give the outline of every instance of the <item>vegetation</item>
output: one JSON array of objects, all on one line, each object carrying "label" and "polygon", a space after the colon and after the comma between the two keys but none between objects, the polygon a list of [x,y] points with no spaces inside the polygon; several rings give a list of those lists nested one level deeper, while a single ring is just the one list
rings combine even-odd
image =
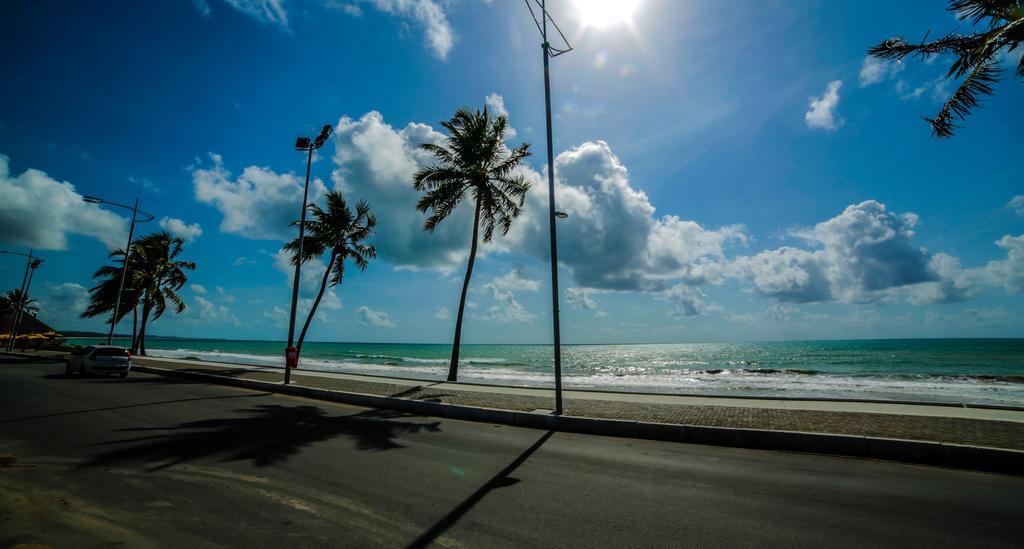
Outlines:
[{"label": "vegetation", "polygon": [[[945,77],[963,79],[959,86],[934,118],[923,117],[931,125],[934,137],[944,138],[952,136],[957,126],[956,121],[966,119],[974,108],[978,107],[980,96],[993,94],[993,85],[1001,78],[1000,55],[1014,51],[1024,39],[1024,4],[1019,0],[951,0],[947,8],[980,30],[971,34],[953,33],[928,42],[927,36],[919,43],[909,43],[901,37],[891,38],[869,49],[869,55],[898,62],[910,55],[919,55],[922,59],[936,55],[950,55],[955,58]],[[1016,75],[1024,79],[1024,57],[1016,67]]]},{"label": "vegetation", "polygon": [[[141,307],[141,323],[137,332],[133,320],[132,352],[146,355],[145,338],[148,322],[160,318],[170,304],[176,314],[185,310],[186,306],[177,292],[187,283],[186,270],[194,270],[196,265],[192,262],[177,260],[183,248],[184,240],[160,231],[132,242],[124,290],[117,316],[118,321],[130,312],[137,316]],[[121,257],[120,265],[105,265],[96,271],[92,277],[102,280],[90,290],[90,304],[82,316],[87,318],[113,313],[122,271],[125,267],[123,259],[124,251],[118,250],[111,254],[112,258]]]},{"label": "vegetation", "polygon": [[354,214],[339,191],[333,191],[325,194],[326,211],[315,204],[308,205],[312,218],[305,223],[306,234],[302,244],[302,258],[299,257],[299,242],[298,238],[286,244],[284,248],[293,254],[292,265],[305,262],[329,252],[329,256],[317,295],[310,309],[295,347],[300,351],[306,334],[328,285],[333,287],[343,282],[346,261],[351,260],[358,269],[366,270],[369,260],[377,256],[374,246],[362,243],[371,234],[376,224],[376,217],[370,213],[370,206],[364,201],[357,202]]},{"label": "vegetation", "polygon": [[482,111],[458,110],[451,120],[440,123],[449,133],[446,146],[430,143],[420,144],[421,148],[434,154],[437,163],[423,168],[414,175],[414,188],[424,193],[417,205],[418,211],[431,213],[424,225],[424,230],[433,231],[469,195],[475,202],[471,246],[457,316],[448,380],[456,382],[457,378],[462,323],[468,288],[476,256],[479,228],[483,223],[483,242],[490,242],[497,227],[504,234],[508,232],[514,219],[520,215],[529,184],[522,176],[512,174],[522,160],[530,155],[528,143],[510,151],[503,140],[508,122],[504,116],[492,118],[485,107]]},{"label": "vegetation", "polygon": [[0,297],[0,314],[21,310],[23,314],[28,314],[34,316],[38,313],[39,309],[37,305],[38,301],[34,299],[25,299],[29,296],[24,295],[19,287],[18,289],[9,290],[6,294]]}]

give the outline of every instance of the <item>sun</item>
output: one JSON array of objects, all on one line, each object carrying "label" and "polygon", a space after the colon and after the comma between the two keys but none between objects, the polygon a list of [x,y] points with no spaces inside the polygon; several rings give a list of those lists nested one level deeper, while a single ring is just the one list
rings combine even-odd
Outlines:
[{"label": "sun", "polygon": [[638,5],[641,0],[574,0],[575,7],[583,25],[598,28],[602,28],[621,23],[629,23]]}]

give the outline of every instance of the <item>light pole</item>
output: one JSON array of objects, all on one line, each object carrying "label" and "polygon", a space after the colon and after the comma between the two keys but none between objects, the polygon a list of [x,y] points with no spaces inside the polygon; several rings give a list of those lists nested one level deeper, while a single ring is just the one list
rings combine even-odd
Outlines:
[{"label": "light pole", "polygon": [[[151,214],[138,210],[139,198],[137,197],[133,207],[122,204],[105,200],[94,196],[84,196],[83,200],[90,203],[99,204],[106,204],[112,206],[118,207],[132,211],[132,217],[128,239],[124,252],[124,260],[118,292],[115,301],[115,306],[113,311],[107,344],[111,346],[115,328],[120,316],[118,316],[126,275],[128,271],[130,253],[134,230],[136,222],[149,222],[156,218]],[[138,218],[141,214],[142,218]]]},{"label": "light pole", "polygon": [[44,261],[33,257],[34,250],[31,247],[28,254],[18,252],[0,251],[0,254],[18,255],[27,257],[26,265],[22,283],[20,290],[20,297],[21,303],[15,304],[16,308],[12,320],[12,325],[6,347],[8,351],[14,350],[14,338],[16,337],[22,314],[22,310],[28,301],[27,292],[31,280],[30,271],[33,272]]},{"label": "light pole", "polygon": [[312,141],[306,137],[297,137],[295,146],[296,150],[308,152],[307,161],[307,168],[301,214],[300,212],[298,247],[296,254],[296,261],[293,282],[287,345],[285,352],[286,358],[284,384],[290,384],[290,370],[298,365],[298,353],[294,345],[294,336],[301,268],[304,238],[304,225],[306,216],[310,171],[313,151],[322,147],[330,137],[332,130],[332,126],[328,124],[323,126],[319,135]]},{"label": "light pole", "polygon": [[[529,0],[525,1],[542,36],[542,41],[545,94],[549,199],[549,216],[551,260],[553,336],[555,385],[555,415],[561,415],[563,410],[562,401],[561,356],[560,339],[557,243],[556,232],[556,220],[566,218],[567,214],[556,210],[555,203],[551,102],[551,95],[549,69],[549,59],[573,50],[562,32],[546,12],[546,0],[540,0],[539,5],[541,17],[539,22]],[[547,26],[549,20],[559,34],[566,47],[562,49],[552,47],[548,41]]]}]

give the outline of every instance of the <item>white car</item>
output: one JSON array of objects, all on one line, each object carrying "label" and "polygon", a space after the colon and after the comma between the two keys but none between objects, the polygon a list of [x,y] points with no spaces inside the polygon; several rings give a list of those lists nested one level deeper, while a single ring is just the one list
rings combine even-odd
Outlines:
[{"label": "white car", "polygon": [[102,345],[76,348],[68,359],[66,367],[66,374],[70,375],[76,372],[83,375],[98,373],[117,373],[123,378],[127,376],[131,368],[131,360],[130,351],[125,347]]}]

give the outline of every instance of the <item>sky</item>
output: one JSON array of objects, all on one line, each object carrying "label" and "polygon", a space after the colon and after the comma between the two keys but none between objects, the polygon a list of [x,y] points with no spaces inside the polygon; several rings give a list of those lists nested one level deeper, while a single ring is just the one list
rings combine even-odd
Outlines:
[{"label": "sky", "polygon": [[[147,2],[15,0],[4,4],[0,30],[0,249],[42,256],[30,289],[44,320],[60,330],[104,330],[104,319],[81,319],[94,271],[128,238],[125,211],[82,202],[86,194],[129,205],[137,198],[155,220],[138,226],[137,235],[166,230],[187,240],[182,258],[198,263],[182,293],[188,309],[156,320],[149,333],[187,337],[285,340],[291,276],[281,245],[295,235],[307,159],[293,141],[331,123],[336,132],[312,163],[311,197],[337,188],[351,201],[366,199],[378,218],[375,259],[364,273],[349,267],[343,284],[328,290],[310,330],[310,341],[448,342],[452,335],[471,234],[472,208],[465,203],[433,233],[424,233],[411,174],[432,160],[418,145],[445,140],[441,123],[462,106],[508,115],[510,146],[529,142],[533,153],[519,173],[534,184],[509,234],[482,245],[468,295],[464,343],[547,343],[552,340],[543,72],[539,33],[524,3],[510,0],[190,0]],[[913,337],[1023,337],[1024,324],[1024,84],[1011,73],[1020,51],[1002,57],[1007,76],[951,140],[934,139],[921,115],[934,116],[956,84],[943,78],[950,59],[881,63],[866,58],[866,48],[896,34],[910,38],[970,28],[935,2],[739,2],[723,15],[721,3],[695,0],[641,0],[617,21],[603,21],[591,0],[549,0],[548,5],[574,50],[550,61],[557,205],[570,216],[558,222],[562,339],[568,343],[676,342]],[[0,254],[0,289],[20,286],[25,258]],[[310,306],[324,263],[314,261],[302,272],[300,313]]]}]

